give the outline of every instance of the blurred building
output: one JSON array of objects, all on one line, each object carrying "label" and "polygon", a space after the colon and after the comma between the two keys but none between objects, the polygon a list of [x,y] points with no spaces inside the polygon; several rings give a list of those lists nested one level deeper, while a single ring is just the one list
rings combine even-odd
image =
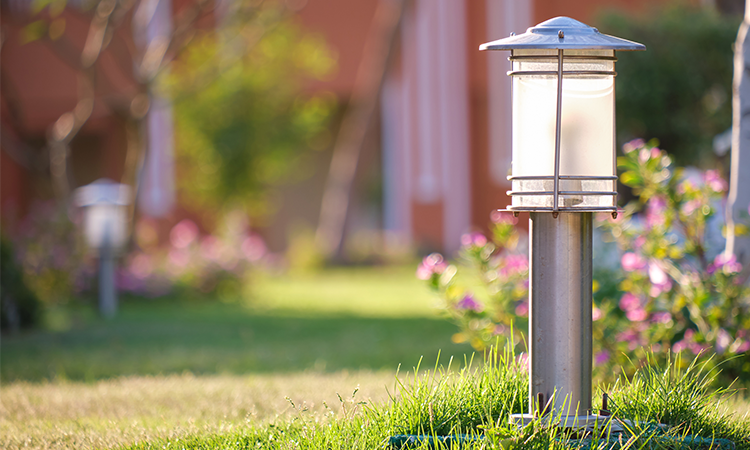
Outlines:
[{"label": "blurred building", "polygon": [[[391,36],[375,23],[379,7],[394,0],[332,0],[320,1],[310,0],[299,14],[307,26],[325,35],[331,46],[339,52],[340,75],[322,88],[334,89],[344,100],[356,87],[356,74],[369,40],[389,40],[382,45],[391,50],[379,94],[379,117],[370,124],[377,130],[362,150],[366,152],[374,139],[379,144],[382,179],[382,206],[380,219],[383,229],[401,236],[422,250],[440,249],[451,253],[459,247],[461,234],[471,229],[485,229],[490,220],[490,212],[510,204],[505,192],[511,187],[506,178],[510,168],[510,79],[504,74],[510,69],[506,54],[478,52],[479,44],[515,33],[522,33],[530,26],[556,16],[565,15],[592,25],[597,14],[609,8],[637,12],[654,3],[643,0],[420,0],[406,1],[396,34]],[[366,215],[355,188],[355,198],[348,218],[350,231],[359,224],[357,214]],[[379,37],[372,30],[381,30]]]},{"label": "blurred building", "polygon": [[[367,129],[358,153],[358,164],[346,216],[346,233],[383,229],[418,248],[452,251],[458,247],[462,232],[486,227],[492,210],[506,206],[510,157],[510,82],[505,73],[509,67],[505,54],[488,54],[477,50],[481,43],[509,35],[554,16],[566,15],[595,26],[594,16],[605,7],[637,11],[654,2],[640,0],[406,0],[403,9],[393,7],[401,0],[294,0],[300,22],[309,30],[321,34],[338,55],[338,74],[330,80],[317,83],[310,88],[330,90],[340,98],[345,116],[353,95],[367,99],[367,89],[375,89],[372,117],[358,125]],[[67,41],[29,40],[32,1],[2,0],[2,147],[0,203],[4,225],[24,215],[32,199],[53,196],[57,157],[43,150],[49,133],[65,132],[65,113],[91,115],[66,150],[68,176],[74,188],[105,176],[128,183],[137,175],[128,151],[128,132],[139,109],[138,93],[151,96],[151,107],[145,120],[149,143],[138,207],[147,215],[164,215],[173,209],[171,113],[168,102],[153,97],[136,78],[128,53],[171,31],[173,16],[186,6],[185,1],[145,0],[140,3],[154,7],[145,23],[119,27],[109,46],[98,56],[95,101],[80,106],[80,91],[87,88],[78,75],[78,61],[67,61],[65,45],[84,46],[89,28],[84,14],[74,8],[81,0],[68,0],[69,8],[49,20],[64,19]],[[283,200],[276,218],[263,229],[272,247],[284,247],[289,231],[299,223],[315,226],[319,221],[320,204],[329,171],[330,152],[313,163],[313,175],[309,180],[282,188],[279,197]],[[385,51],[389,56],[383,64],[365,64],[372,51]],[[360,82],[368,70],[380,82]],[[381,14],[384,8],[400,11],[396,18]],[[391,19],[395,32],[387,26]]]}]

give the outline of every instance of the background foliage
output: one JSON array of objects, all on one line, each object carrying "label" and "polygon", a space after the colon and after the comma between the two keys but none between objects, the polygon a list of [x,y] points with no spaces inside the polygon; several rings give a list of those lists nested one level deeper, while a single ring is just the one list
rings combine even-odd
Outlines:
[{"label": "background foliage", "polygon": [[732,109],[733,46],[742,16],[724,16],[712,9],[677,2],[657,12],[634,16],[613,12],[604,14],[596,21],[601,32],[630,39],[645,44],[648,51],[618,54],[616,90],[618,142],[622,143],[641,136],[658,136],[662,146],[672,155],[678,165],[705,165],[712,160],[712,139],[732,126]]},{"label": "background foliage", "polygon": [[[622,259],[616,269],[598,268],[594,287],[594,362],[598,373],[607,379],[631,361],[643,360],[650,351],[664,363],[671,352],[692,354],[717,353],[713,363],[720,363],[727,381],[740,377],[747,383],[750,369],[750,293],[742,267],[733,256],[724,256],[722,239],[715,239],[721,232],[720,207],[728,184],[714,171],[689,173],[673,166],[670,158],[652,142],[637,140],[624,145],[624,155],[618,159],[622,182],[631,188],[638,197],[627,205],[616,220],[602,216],[598,223],[604,239],[617,243]],[[517,251],[519,236],[512,217],[497,213],[493,218],[491,241],[479,233],[464,235],[458,265],[448,264],[438,253],[426,257],[417,270],[417,277],[424,280],[441,296],[443,310],[460,328],[454,339],[469,342],[477,349],[483,349],[502,336],[525,350],[524,333],[528,328],[528,260],[526,254]]]},{"label": "background foliage", "polygon": [[281,12],[271,9],[259,12],[252,22],[224,24],[222,33],[209,33],[196,37],[179,60],[173,63],[164,87],[174,100],[176,128],[176,156],[179,194],[184,208],[202,213],[237,208],[260,217],[272,206],[267,201],[267,188],[281,182],[294,169],[300,155],[311,149],[319,149],[325,146],[328,120],[337,99],[330,93],[304,93],[305,82],[327,76],[335,67],[334,56],[320,38],[303,32],[289,20],[278,16]]}]

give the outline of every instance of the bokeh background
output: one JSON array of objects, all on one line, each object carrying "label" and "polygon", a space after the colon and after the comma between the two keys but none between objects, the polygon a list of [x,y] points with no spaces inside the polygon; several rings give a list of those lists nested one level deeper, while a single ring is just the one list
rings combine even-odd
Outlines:
[{"label": "bokeh background", "polygon": [[[617,147],[636,138],[655,138],[677,165],[728,175],[732,117],[733,46],[744,11],[742,0],[2,0],[0,82],[0,217],[2,228],[2,342],[0,381],[7,386],[1,430],[19,446],[27,439],[60,444],[106,446],[131,442],[140,432],[162,436],[265,416],[283,407],[215,409],[205,399],[217,392],[261,392],[283,398],[285,385],[311,396],[343,383],[380,386],[400,364],[433,363],[439,354],[461,358],[475,352],[436,306],[436,300],[414,275],[418,259],[434,251],[455,257],[467,232],[490,233],[492,211],[508,205],[511,101],[506,54],[478,51],[479,45],[564,14],[617,36],[644,43],[649,51],[617,55]],[[119,186],[124,244],[115,251],[114,283],[120,298],[116,314],[105,319],[98,312],[102,254],[87,243],[86,214],[79,188],[104,179]],[[60,420],[49,404],[33,411],[19,405],[48,395],[37,382],[105,383],[99,400],[85,400],[74,389],[64,391],[72,414]],[[198,425],[181,416],[156,424],[170,401],[151,395],[167,384],[182,405],[200,405]],[[156,409],[101,410],[90,405],[117,397],[139,391]],[[122,423],[120,431],[100,432],[106,420]],[[619,186],[621,204],[636,197],[626,186]],[[597,256],[615,269],[621,255]],[[141,428],[123,429],[136,416]],[[240,382],[233,377],[250,374],[256,378]],[[267,384],[274,379],[288,380],[284,386]],[[184,396],[192,389],[203,401]],[[368,372],[349,379],[349,371]]]}]

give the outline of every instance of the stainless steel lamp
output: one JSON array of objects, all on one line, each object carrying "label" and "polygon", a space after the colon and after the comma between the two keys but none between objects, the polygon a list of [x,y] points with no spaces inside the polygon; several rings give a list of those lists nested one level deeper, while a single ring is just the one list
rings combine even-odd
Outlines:
[{"label": "stainless steel lamp", "polygon": [[616,215],[615,115],[614,86],[616,51],[635,51],[646,50],[642,44],[602,34],[597,29],[567,17],[556,17],[530,28],[523,34],[483,44],[479,50],[510,50],[512,86],[512,190],[508,192],[512,200],[507,210],[517,213],[523,211],[530,212],[530,407],[529,416],[544,411],[565,410],[575,417],[585,417],[591,409],[592,325],[592,213],[605,211]]},{"label": "stainless steel lamp", "polygon": [[100,311],[104,317],[111,317],[115,315],[117,308],[117,293],[115,280],[116,262],[116,256],[126,245],[128,237],[128,230],[127,207],[131,201],[131,191],[129,186],[116,183],[108,179],[99,179],[92,183],[78,188],[75,193],[75,201],[84,211],[84,230],[86,241],[90,249],[99,257],[99,299]]}]

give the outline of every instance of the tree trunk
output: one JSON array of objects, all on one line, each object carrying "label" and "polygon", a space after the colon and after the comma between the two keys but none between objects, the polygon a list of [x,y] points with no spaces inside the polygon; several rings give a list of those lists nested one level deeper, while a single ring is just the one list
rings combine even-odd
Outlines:
[{"label": "tree trunk", "polygon": [[727,238],[725,251],[727,255],[735,255],[739,261],[746,267],[750,266],[750,235],[738,235],[738,224],[748,224],[748,208],[750,204],[750,35],[748,31],[750,27],[750,0],[746,0],[745,16],[739,31],[735,47],[734,66],[733,99],[733,122],[729,195],[727,206]]},{"label": "tree trunk", "polygon": [[368,127],[376,109],[380,91],[386,72],[393,44],[402,16],[406,0],[380,0],[368,36],[356,77],[352,94],[341,124],[333,150],[333,155],[323,195],[316,236],[316,244],[326,257],[335,259],[341,257],[347,213],[348,213],[351,191],[357,169],[361,148],[364,142]]}]

